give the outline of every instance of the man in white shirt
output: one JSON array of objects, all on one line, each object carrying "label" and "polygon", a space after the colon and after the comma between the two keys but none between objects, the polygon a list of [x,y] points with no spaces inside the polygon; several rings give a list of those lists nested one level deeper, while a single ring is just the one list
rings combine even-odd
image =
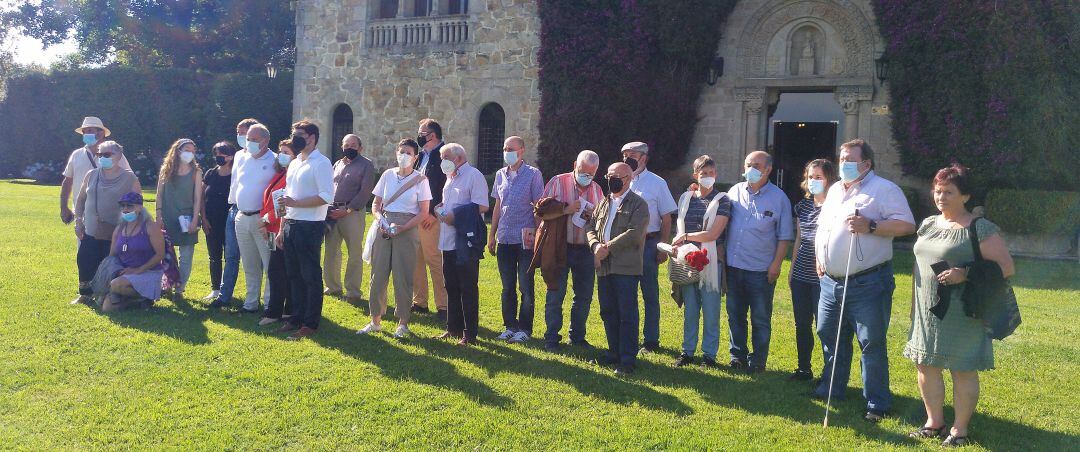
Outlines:
[{"label": "man in white shirt", "polygon": [[[442,223],[440,227],[439,248],[442,253],[442,267],[447,295],[447,330],[438,338],[460,337],[459,345],[470,345],[476,341],[478,329],[479,293],[478,283],[479,273],[479,259],[482,258],[486,233],[482,216],[489,208],[489,193],[486,180],[480,171],[468,164],[466,151],[459,143],[448,143],[440,148],[440,166],[447,179],[442,191],[442,203],[436,207],[437,218]],[[458,229],[468,223],[478,226],[478,230],[470,231],[464,228],[461,232],[469,237],[468,243],[471,249],[459,249]],[[476,204],[479,217],[462,217],[463,212],[469,204]]]},{"label": "man in white shirt", "polygon": [[[889,380],[886,338],[895,286],[891,263],[893,238],[913,233],[916,229],[915,221],[903,193],[897,185],[873,173],[873,150],[863,139],[857,139],[841,144],[839,157],[841,181],[830,188],[818,218],[818,228],[815,245],[821,290],[817,315],[817,331],[823,347],[824,366],[822,381],[813,393],[816,398],[827,398],[829,389],[829,374],[836,359],[832,398],[842,398],[848,381],[853,350],[851,337],[856,336],[862,353],[862,372],[867,409],[865,420],[875,423],[884,417],[892,402]],[[847,289],[843,317],[839,314],[846,283]],[[838,333],[840,345],[835,350]]]},{"label": "man in white shirt", "polygon": [[[240,252],[236,237],[235,220],[239,213],[234,200],[231,191],[228,200],[229,206],[224,229],[224,263],[219,290],[212,293],[207,297],[214,300],[210,306],[215,308],[225,306],[231,302],[238,277],[240,262]],[[234,156],[234,169],[236,162],[241,155],[247,155],[247,134],[251,126],[260,123],[252,118],[247,118],[240,121],[236,127],[238,150]],[[230,173],[235,175],[235,170]]]},{"label": "man in white shirt", "polygon": [[315,123],[305,120],[293,124],[293,137],[301,137],[306,141],[306,145],[297,158],[288,165],[285,193],[280,202],[286,209],[283,228],[283,241],[287,274],[290,281],[291,298],[295,306],[295,315],[279,332],[299,328],[287,338],[295,341],[314,334],[320,325],[323,301],[323,282],[321,252],[325,231],[325,220],[329,204],[334,202],[333,171],[331,161],[317,149],[319,130]]},{"label": "man in white shirt", "polygon": [[623,162],[630,166],[634,175],[629,189],[646,201],[649,212],[649,220],[646,233],[646,240],[643,251],[643,267],[640,282],[644,311],[642,333],[642,352],[656,352],[659,348],[660,309],[658,275],[659,265],[665,261],[667,257],[665,253],[657,253],[656,245],[661,242],[669,243],[671,228],[671,216],[678,208],[665,180],[646,169],[649,159],[649,148],[645,142],[629,142],[622,147]]},{"label": "man in white shirt", "polygon": [[[270,254],[269,243],[266,239],[260,214],[263,202],[263,193],[271,181],[276,171],[274,164],[277,154],[269,150],[270,133],[263,124],[254,124],[249,127],[246,137],[247,152],[238,152],[234,158],[234,166],[231,176],[229,203],[236,206],[237,213],[234,219],[235,235],[244,269],[247,292],[241,311],[247,313],[260,313],[260,295],[263,295],[264,303],[268,303],[269,297],[261,289]],[[223,289],[221,298],[209,305],[214,308],[222,307],[228,304]]]},{"label": "man in white shirt", "polygon": [[[61,220],[68,225],[75,218],[71,208],[82,189],[82,184],[87,173],[92,169],[97,167],[96,154],[99,144],[112,134],[98,117],[85,117],[80,127],[75,129],[76,133],[81,135],[84,146],[71,152],[67,161],[63,174],[64,178],[61,185],[60,206]],[[122,153],[117,166],[123,169],[130,169],[129,162]]]}]

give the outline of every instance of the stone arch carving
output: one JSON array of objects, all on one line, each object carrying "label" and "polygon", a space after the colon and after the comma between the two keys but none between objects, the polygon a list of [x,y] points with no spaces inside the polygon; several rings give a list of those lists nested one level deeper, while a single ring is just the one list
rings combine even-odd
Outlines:
[{"label": "stone arch carving", "polygon": [[747,78],[767,76],[766,59],[769,43],[778,32],[791,22],[806,18],[816,18],[824,21],[835,27],[843,44],[845,52],[843,66],[837,75],[844,76],[871,76],[874,68],[873,59],[874,39],[872,35],[873,25],[855,4],[849,0],[803,0],[792,3],[788,0],[770,0],[766,4],[754,11],[740,35],[736,52],[736,59],[740,76]]},{"label": "stone arch carving", "polygon": [[[805,21],[793,25],[789,32],[784,40],[786,53],[786,75],[820,75],[826,72],[824,66],[824,56],[827,50],[826,32],[817,24],[812,21]],[[805,67],[808,62],[810,67]],[[805,61],[808,56],[809,62]]]}]

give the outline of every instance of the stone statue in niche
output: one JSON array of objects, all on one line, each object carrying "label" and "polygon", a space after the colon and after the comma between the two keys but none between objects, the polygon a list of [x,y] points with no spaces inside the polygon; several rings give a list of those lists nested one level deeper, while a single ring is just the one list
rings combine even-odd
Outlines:
[{"label": "stone statue in niche", "polygon": [[823,63],[824,49],[821,44],[825,42],[820,30],[811,26],[802,26],[791,35],[788,45],[788,74],[796,76],[806,76],[819,75],[823,70]]},{"label": "stone statue in niche", "polygon": [[816,74],[814,62],[815,62],[814,41],[811,37],[810,39],[808,39],[803,47],[802,55],[798,62],[797,75],[802,76],[814,75]]}]

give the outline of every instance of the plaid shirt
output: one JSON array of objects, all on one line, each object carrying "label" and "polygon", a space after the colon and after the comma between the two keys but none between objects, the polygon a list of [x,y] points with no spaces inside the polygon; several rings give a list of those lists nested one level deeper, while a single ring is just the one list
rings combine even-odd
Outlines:
[{"label": "plaid shirt", "polygon": [[[569,172],[552,177],[547,184],[544,191],[544,197],[553,197],[559,201],[570,204],[579,198],[583,198],[594,206],[599,204],[604,195],[598,184],[591,182],[589,186],[585,188],[580,187],[576,182],[574,172]],[[577,227],[568,219],[567,224],[567,239],[569,244],[587,245],[586,229]]]}]

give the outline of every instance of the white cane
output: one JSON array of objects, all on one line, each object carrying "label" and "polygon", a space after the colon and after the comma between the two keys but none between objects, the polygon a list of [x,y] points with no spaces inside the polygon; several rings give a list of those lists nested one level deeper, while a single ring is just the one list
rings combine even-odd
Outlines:
[{"label": "white cane", "polygon": [[826,411],[823,423],[823,427],[828,427],[828,422],[831,403],[831,398],[835,376],[840,335],[844,321],[843,317],[846,299],[846,294],[848,290],[848,276],[850,272],[850,268],[856,233],[852,232],[849,241],[849,247],[845,271],[844,286],[841,299],[840,312],[838,319],[836,338],[832,354],[832,364],[830,374],[826,405]]}]

